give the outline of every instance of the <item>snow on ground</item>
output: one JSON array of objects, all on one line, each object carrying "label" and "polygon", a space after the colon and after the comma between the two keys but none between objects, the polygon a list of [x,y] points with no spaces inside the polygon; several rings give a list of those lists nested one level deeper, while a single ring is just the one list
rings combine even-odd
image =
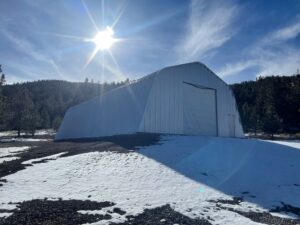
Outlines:
[{"label": "snow on ground", "polygon": [[42,138],[44,139],[32,138],[4,138],[0,140],[0,142],[6,143],[13,142],[37,142],[46,141],[50,141],[53,139],[46,139]]},{"label": "snow on ground", "polygon": [[[12,142],[24,142],[28,141],[32,142],[49,141],[52,139],[42,138],[17,138],[17,131],[2,131],[4,132],[0,132],[0,143],[3,142],[3,143]],[[54,135],[55,133],[56,132],[52,129],[45,129],[43,130],[37,130],[35,133],[35,137],[46,135]],[[23,133],[22,134],[23,136]]]},{"label": "snow on ground", "polygon": [[[100,210],[80,210],[77,212],[84,214],[93,214],[104,215],[108,213],[113,217],[108,221],[116,223],[121,222],[125,222],[126,220],[126,215],[121,215],[117,213],[111,213],[113,210],[114,206],[110,207],[107,207]],[[104,220],[91,224],[98,225],[107,225],[107,221],[105,220]]]},{"label": "snow on ground", "polygon": [[0,158],[0,164],[4,163],[5,162],[19,159],[19,157],[2,157],[4,158]]},{"label": "snow on ground", "polygon": [[[206,200],[229,199],[244,192],[245,202],[232,207],[245,211],[250,210],[265,211],[275,206],[280,206],[281,201],[296,207],[300,207],[300,178],[300,142],[292,146],[284,142],[280,143],[257,140],[203,137],[177,136],[164,136],[160,144],[141,148],[136,152],[124,153],[102,152],[94,152],[60,158],[46,163],[37,164],[3,178],[7,180],[0,189],[0,203],[10,207],[9,202],[19,202],[34,199],[51,198],[76,199],[115,202],[116,206],[126,211],[128,215],[135,215],[147,208],[152,208],[168,204],[177,211],[193,218],[198,216],[202,213],[214,219],[213,224],[258,224],[236,213],[225,210],[215,211],[213,203]],[[113,221],[123,221],[124,217],[113,217]]]},{"label": "snow on ground", "polygon": [[[300,199],[295,198],[296,194],[300,195],[300,190],[295,184],[300,185],[300,163],[300,143],[295,142],[293,148],[289,146],[291,142],[282,142],[279,144],[272,142],[249,139],[216,138],[194,137],[179,137],[175,138],[170,136],[169,141],[165,142],[163,146],[152,146],[141,150],[144,155],[168,166],[174,170],[194,180],[208,185],[229,194],[237,194],[242,191],[249,192],[257,197],[260,204],[269,207],[277,203],[276,196],[280,197],[282,201],[299,206]],[[164,148],[162,153],[160,147]]]},{"label": "snow on ground", "polygon": [[15,160],[20,158],[18,157],[14,156],[24,151],[26,151],[31,147],[25,146],[21,146],[23,147],[10,147],[0,148],[0,164],[6,161],[10,161]]},{"label": "snow on ground", "polygon": [[7,217],[13,214],[14,213],[0,213],[0,217]]},{"label": "snow on ground", "polygon": [[300,144],[300,141],[298,140],[289,140],[285,141],[268,141],[272,143],[280,144],[291,147],[295,148],[299,148]]},{"label": "snow on ground", "polygon": [[294,219],[298,219],[298,216],[291,213],[286,213],[282,212],[280,213],[274,212],[269,213],[274,216],[275,216],[283,218]]},{"label": "snow on ground", "polygon": [[12,156],[20,153],[21,152],[26,151],[31,147],[27,146],[24,146],[20,147],[6,147],[2,148],[1,146],[0,151],[0,157]]},{"label": "snow on ground", "polygon": [[16,131],[3,131],[1,132],[0,133],[0,137],[3,137],[15,135],[17,134]]},{"label": "snow on ground", "polygon": [[[54,135],[55,133],[56,132],[52,129],[43,129],[41,130],[37,130],[35,133],[36,136],[43,135]],[[15,136],[17,135],[17,131],[13,130],[11,131],[4,131],[0,132],[0,137]]]}]

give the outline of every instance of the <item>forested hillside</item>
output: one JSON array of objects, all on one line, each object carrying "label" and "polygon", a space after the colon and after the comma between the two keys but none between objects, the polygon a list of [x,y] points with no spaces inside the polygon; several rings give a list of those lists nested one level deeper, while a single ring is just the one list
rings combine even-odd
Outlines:
[{"label": "forested hillside", "polygon": [[9,85],[2,85],[1,89],[2,95],[1,108],[0,117],[1,115],[0,128],[2,130],[13,130],[24,131],[32,134],[37,129],[42,129],[52,128],[57,129],[64,115],[68,108],[81,102],[85,101],[122,85],[125,82],[115,83],[109,83],[99,84],[86,82],[82,83],[73,83],[65,81],[55,80],[45,80]]},{"label": "forested hillside", "polygon": [[284,132],[291,133],[300,132],[300,75],[293,76],[279,76],[261,77],[254,81],[249,81],[238,84],[231,85],[232,88],[235,95],[241,118],[244,129],[246,132],[253,131],[251,132],[262,131],[269,133]]}]

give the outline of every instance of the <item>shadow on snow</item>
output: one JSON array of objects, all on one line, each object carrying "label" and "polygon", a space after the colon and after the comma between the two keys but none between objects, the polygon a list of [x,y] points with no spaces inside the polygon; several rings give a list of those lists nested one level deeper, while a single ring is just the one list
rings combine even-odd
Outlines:
[{"label": "shadow on snow", "polygon": [[228,195],[239,196],[243,197],[246,201],[261,205],[263,207],[269,209],[284,203],[299,207],[300,203],[300,149],[295,148],[278,143],[252,139],[223,138],[219,137],[209,137],[173,136],[163,136],[159,145],[154,145],[138,149],[139,153],[158,162],[183,175],[199,183],[199,194],[205,194],[205,186],[211,187]]}]

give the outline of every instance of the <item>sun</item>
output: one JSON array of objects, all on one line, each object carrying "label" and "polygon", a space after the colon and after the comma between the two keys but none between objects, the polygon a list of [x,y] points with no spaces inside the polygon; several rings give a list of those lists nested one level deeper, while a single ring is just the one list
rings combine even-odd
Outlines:
[{"label": "sun", "polygon": [[112,36],[114,36],[114,32],[112,28],[108,26],[107,26],[105,30],[101,31],[98,32],[92,40],[95,44],[97,49],[100,50],[105,50],[110,49],[112,45],[113,45],[115,41],[116,43],[116,39]]}]

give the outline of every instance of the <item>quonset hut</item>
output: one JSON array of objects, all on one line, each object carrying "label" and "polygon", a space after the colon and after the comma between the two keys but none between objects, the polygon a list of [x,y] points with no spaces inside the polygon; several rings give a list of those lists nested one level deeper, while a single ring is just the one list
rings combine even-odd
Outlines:
[{"label": "quonset hut", "polygon": [[109,136],[121,134],[128,134],[140,132],[173,134],[196,135],[218,136],[229,137],[244,137],[244,135],[234,97],[230,87],[202,63],[195,62],[175,66],[167,67],[142,78],[135,82],[122,86],[90,100],[70,108],[66,113],[56,136],[56,140]]}]

